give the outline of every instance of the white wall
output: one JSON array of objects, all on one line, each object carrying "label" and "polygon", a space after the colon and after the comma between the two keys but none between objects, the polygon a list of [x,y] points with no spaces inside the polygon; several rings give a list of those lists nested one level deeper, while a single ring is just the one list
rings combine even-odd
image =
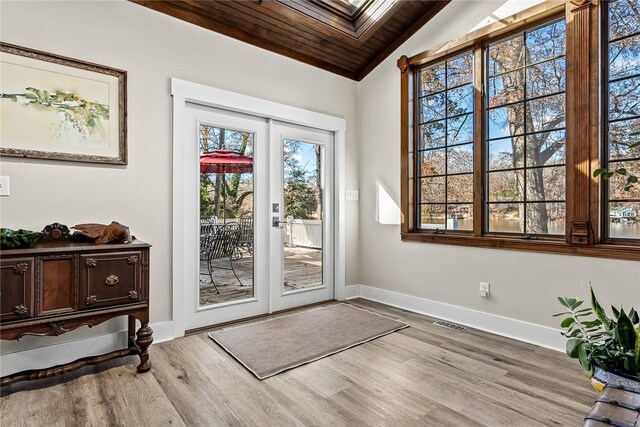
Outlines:
[{"label": "white wall", "polygon": [[[357,83],[335,75],[232,39],[123,0],[109,1],[35,1],[21,2],[5,1],[0,3],[0,37],[2,41],[122,69],[128,71],[128,129],[129,163],[125,168],[78,163],[9,159],[0,160],[0,174],[10,176],[11,196],[1,200],[0,223],[2,227],[39,229],[53,221],[72,225],[85,222],[109,223],[112,219],[128,225],[137,238],[151,243],[151,323],[171,320],[171,265],[172,183],[170,78],[174,77],[346,118],[347,122],[346,188],[357,188]],[[358,204],[351,202],[347,205],[347,283],[355,283],[358,277],[357,236]],[[24,343],[1,341],[2,353],[89,335],[87,331],[76,331],[59,338],[25,339]],[[92,333],[121,329],[121,324],[112,324]]]},{"label": "white wall", "polygon": [[[360,279],[362,284],[546,326],[557,327],[557,319],[551,317],[552,313],[560,311],[556,299],[558,295],[587,297],[590,280],[603,302],[638,306],[640,302],[640,263],[570,256],[418,243],[401,242],[399,226],[382,225],[375,221],[377,184],[381,183],[395,200],[399,202],[400,186],[400,73],[395,64],[400,55],[411,56],[464,34],[481,22],[507,16],[539,2],[513,0],[503,5],[504,1],[454,1],[404,44],[359,84],[358,109],[360,131],[359,160],[360,168]],[[491,282],[491,298],[486,300],[479,297],[479,281]]]}]

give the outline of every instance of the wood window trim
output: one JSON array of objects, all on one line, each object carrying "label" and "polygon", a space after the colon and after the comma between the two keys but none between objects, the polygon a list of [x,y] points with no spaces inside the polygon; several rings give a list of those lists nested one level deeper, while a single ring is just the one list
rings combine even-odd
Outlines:
[{"label": "wood window trim", "polygon": [[[601,138],[600,113],[601,93],[599,65],[602,56],[600,35],[602,0],[550,0],[434,48],[410,57],[402,56],[397,63],[401,76],[400,84],[401,92],[401,240],[406,241],[507,249],[630,260],[640,260],[640,243],[622,239],[604,240],[602,226],[602,199],[603,189],[598,179],[592,177],[592,172],[600,166]],[[417,228],[416,188],[414,151],[416,147],[416,70],[427,64],[452,56],[466,49],[474,49],[477,55],[474,63],[475,87],[482,87],[483,71],[482,48],[487,42],[525,29],[560,15],[565,15],[567,40],[566,58],[567,62],[566,140],[567,148],[567,206],[566,235],[558,237],[541,237],[533,239],[482,232],[483,211],[482,187],[484,183],[484,154],[482,96],[476,96],[474,107],[474,162],[475,166],[474,231],[470,234],[451,232],[441,234]]]}]

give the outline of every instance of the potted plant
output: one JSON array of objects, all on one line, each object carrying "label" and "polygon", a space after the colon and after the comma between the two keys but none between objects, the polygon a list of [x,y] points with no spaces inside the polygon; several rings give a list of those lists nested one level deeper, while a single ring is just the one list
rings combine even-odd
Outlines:
[{"label": "potted plant", "polygon": [[560,326],[565,330],[561,333],[568,338],[566,345],[566,352],[570,357],[578,359],[587,377],[597,391],[601,391],[607,384],[620,385],[640,391],[640,319],[636,310],[632,308],[628,311],[612,306],[612,316],[608,315],[600,304],[591,287],[591,307],[583,307],[584,301],[574,298],[558,297],[559,302],[567,310],[554,316],[564,316]]}]

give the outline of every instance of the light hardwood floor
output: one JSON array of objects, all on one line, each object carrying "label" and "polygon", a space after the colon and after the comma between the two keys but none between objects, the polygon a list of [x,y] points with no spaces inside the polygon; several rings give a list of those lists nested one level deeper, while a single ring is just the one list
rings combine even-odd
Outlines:
[{"label": "light hardwood floor", "polygon": [[438,426],[579,426],[596,397],[575,362],[563,354],[471,329],[456,332],[434,326],[431,318],[363,300],[354,300],[350,303],[411,323],[411,327],[267,379],[259,381],[203,333],[152,346],[150,350],[153,367],[150,373],[137,375],[133,364],[121,361],[102,368],[91,368],[59,378],[9,386],[0,400],[0,426],[75,426],[94,425],[161,426],[165,425],[210,426]]}]

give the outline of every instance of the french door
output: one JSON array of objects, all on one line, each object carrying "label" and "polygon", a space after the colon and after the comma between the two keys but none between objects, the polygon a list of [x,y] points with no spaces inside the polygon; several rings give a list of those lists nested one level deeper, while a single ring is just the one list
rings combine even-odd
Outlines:
[{"label": "french door", "polygon": [[275,311],[330,299],[334,297],[333,274],[333,161],[333,133],[273,121],[271,128],[271,196],[272,204],[271,208],[270,283],[271,309]]},{"label": "french door", "polygon": [[189,104],[185,138],[187,162],[191,165],[188,179],[195,206],[190,207],[193,225],[184,229],[194,236],[192,260],[185,260],[185,326],[187,330],[253,316],[333,298],[333,137],[331,133],[207,107]]}]

